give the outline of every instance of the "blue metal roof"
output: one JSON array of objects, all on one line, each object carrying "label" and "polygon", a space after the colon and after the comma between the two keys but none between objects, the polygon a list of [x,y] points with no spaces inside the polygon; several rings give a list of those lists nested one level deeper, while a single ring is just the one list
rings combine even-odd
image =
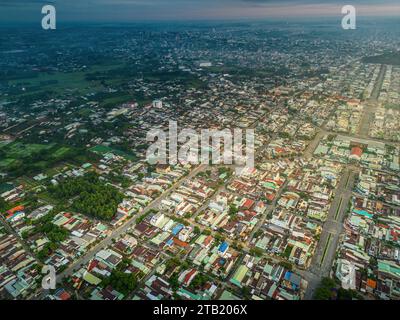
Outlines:
[{"label": "blue metal roof", "polygon": [[228,249],[229,245],[227,242],[224,242],[220,245],[219,250],[220,252],[224,252]]},{"label": "blue metal roof", "polygon": [[184,225],[180,224],[176,225],[172,230],[172,234],[175,235],[177,234],[183,229]]}]

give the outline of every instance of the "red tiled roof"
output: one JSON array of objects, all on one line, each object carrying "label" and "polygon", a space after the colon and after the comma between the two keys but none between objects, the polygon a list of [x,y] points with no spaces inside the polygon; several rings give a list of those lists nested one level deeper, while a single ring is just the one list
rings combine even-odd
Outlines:
[{"label": "red tiled roof", "polygon": [[184,282],[185,284],[189,284],[188,283],[190,279],[196,271],[196,269],[192,269],[185,277]]},{"label": "red tiled roof", "polygon": [[367,281],[367,286],[374,289],[376,288],[377,282],[375,280],[369,279]]},{"label": "red tiled roof", "polygon": [[358,147],[353,147],[351,151],[351,155],[357,155],[358,157],[362,157],[361,156],[363,153],[362,149]]},{"label": "red tiled roof", "polygon": [[66,301],[64,300],[69,300],[71,297],[69,293],[65,291],[59,295],[59,297],[60,299]]},{"label": "red tiled roof", "polygon": [[254,201],[250,199],[247,199],[243,205],[242,207],[246,209],[249,209],[254,205]]},{"label": "red tiled roof", "polygon": [[182,247],[186,248],[189,244],[186,242],[182,241],[177,238],[173,238],[175,239],[173,240],[175,244],[181,247]]},{"label": "red tiled roof", "polygon": [[205,243],[203,244],[207,246],[212,240],[214,238],[210,235],[205,238],[203,243]]},{"label": "red tiled roof", "polygon": [[21,206],[17,206],[7,211],[8,213],[12,214],[16,212],[21,211],[25,209],[24,206],[20,205]]}]

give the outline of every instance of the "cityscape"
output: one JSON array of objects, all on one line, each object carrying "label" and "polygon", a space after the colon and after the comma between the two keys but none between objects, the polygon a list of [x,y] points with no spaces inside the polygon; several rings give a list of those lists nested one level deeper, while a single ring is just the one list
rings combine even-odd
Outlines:
[{"label": "cityscape", "polygon": [[[400,300],[400,31],[398,17],[359,17],[356,30],[343,30],[340,9],[334,17],[306,19],[258,19],[221,21],[152,21],[121,24],[93,23],[87,24],[57,22],[57,30],[42,30],[40,9],[36,25],[1,25],[0,31],[0,300],[335,300]],[[153,142],[147,138],[151,130],[168,131],[172,122],[199,135],[205,129],[228,133],[236,129],[254,133],[254,165],[243,166],[211,157],[201,162],[192,154],[184,161],[157,163],[148,159],[148,151]],[[201,155],[221,150],[207,140],[207,146],[201,145]],[[248,155],[249,149],[240,136],[239,152]],[[170,136],[163,150],[170,155],[173,142]],[[223,135],[222,152],[232,149]],[[186,142],[178,139],[177,150]]]}]

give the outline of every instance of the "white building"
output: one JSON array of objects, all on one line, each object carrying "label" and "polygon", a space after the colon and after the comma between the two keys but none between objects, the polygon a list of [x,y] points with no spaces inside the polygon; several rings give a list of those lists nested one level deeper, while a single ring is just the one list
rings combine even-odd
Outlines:
[{"label": "white building", "polygon": [[162,109],[163,105],[162,101],[160,100],[154,100],[152,104],[153,108],[155,108]]}]

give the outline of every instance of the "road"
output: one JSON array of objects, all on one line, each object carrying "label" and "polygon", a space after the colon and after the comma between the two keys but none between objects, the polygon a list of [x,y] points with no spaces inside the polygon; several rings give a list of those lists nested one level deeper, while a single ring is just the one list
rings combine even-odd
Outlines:
[{"label": "road", "polygon": [[260,228],[264,225],[265,221],[270,213],[271,213],[275,210],[277,202],[280,198],[288,183],[288,179],[286,179],[284,183],[280,188],[273,201],[270,205],[267,205],[267,207],[261,218],[256,225],[252,231],[247,242],[247,245],[249,245],[254,236]]},{"label": "road", "polygon": [[[338,244],[343,228],[343,223],[351,198],[356,176],[359,169],[351,165],[347,165],[344,169],[343,173],[335,191],[335,195],[330,208],[327,219],[323,225],[322,232],[314,255],[308,270],[297,270],[308,282],[308,287],[305,294],[305,299],[312,299],[314,293],[320,281],[324,277],[329,276],[335,257]],[[169,194],[180,186],[187,180],[192,178],[200,172],[205,170],[208,166],[206,165],[200,165],[192,170],[188,175],[177,182],[151,203],[138,215],[113,231],[109,236],[102,240],[92,248],[84,255],[74,262],[64,271],[58,275],[57,280],[58,282],[74,273],[82,265],[86,265],[95,255],[100,250],[111,244],[113,240],[118,238],[132,227],[134,227],[136,219],[146,214],[149,210],[158,209],[159,205]],[[341,135],[362,138],[367,138],[374,108],[375,108],[386,70],[386,66],[382,66],[370,99],[366,102],[358,134],[356,135],[343,134]],[[314,151],[323,137],[327,134],[332,133],[320,127],[319,130],[314,138],[307,147],[303,155],[305,159],[312,158]],[[267,216],[275,208],[276,202],[268,206],[266,211],[250,235],[248,241],[244,243],[240,241],[235,242],[241,245],[244,245],[243,254],[248,252],[248,244],[251,240],[256,232],[263,224]],[[195,217],[209,205],[210,198],[196,212]],[[195,222],[191,224],[198,226],[202,231],[205,227]],[[261,151],[270,143],[266,143],[257,151]],[[227,239],[227,243],[233,243],[231,239]],[[377,139],[368,139],[371,140],[385,142]],[[274,134],[270,141],[276,136]],[[280,192],[276,198],[279,199]],[[220,190],[214,193],[215,196]]]},{"label": "road", "polygon": [[[62,282],[65,277],[69,277],[81,267],[86,265],[91,261],[98,251],[112,244],[113,240],[118,238],[136,225],[136,219],[143,216],[151,210],[154,209],[158,209],[161,201],[167,198],[171,193],[182,185],[186,181],[196,176],[200,172],[205,171],[208,167],[208,165],[201,164],[192,170],[189,174],[178,181],[170,188],[162,193],[160,196],[153,201],[139,214],[121,226],[112,231],[112,233],[104,239],[99,242],[83,255],[69,265],[64,271],[57,275],[57,283]],[[31,299],[38,299],[44,296],[44,293],[41,289],[40,292],[32,295]],[[196,216],[200,213],[202,208],[206,208],[208,205],[208,201],[196,212]],[[255,126],[257,121],[254,122],[253,126]]]},{"label": "road", "polygon": [[336,250],[338,245],[340,236],[343,230],[343,221],[348,210],[348,206],[352,196],[352,192],[357,174],[357,169],[351,166],[346,166],[341,178],[335,191],[335,195],[330,208],[327,219],[324,223],[322,233],[308,271],[302,272],[302,274],[309,282],[307,290],[305,295],[305,299],[311,300],[315,291],[315,290],[322,278],[329,276],[336,254]]},{"label": "road", "polygon": [[[326,221],[323,226],[322,233],[308,271],[300,271],[301,275],[308,280],[308,286],[305,295],[305,300],[311,300],[322,278],[329,276],[336,256],[336,252],[343,229],[343,222],[351,199],[356,177],[359,171],[357,167],[349,164],[345,168],[340,181],[335,191],[335,195]],[[383,140],[369,138],[370,124],[373,119],[373,114],[378,102],[377,102],[386,71],[386,66],[382,65],[369,100],[365,101],[363,113],[359,128],[358,134],[353,135],[343,134],[342,135],[354,138],[366,139],[391,144]],[[331,132],[329,132],[321,128],[320,137]]]},{"label": "road", "polygon": [[369,130],[371,121],[373,121],[374,114],[374,110],[375,110],[378,104],[377,100],[379,96],[382,86],[387,67],[385,65],[381,65],[379,74],[376,81],[370,97],[366,102],[365,100],[363,116],[360,123],[359,130],[359,135],[364,138],[369,136]]},{"label": "road", "polygon": [[318,146],[320,142],[320,141],[327,133],[326,131],[321,129],[322,130],[319,130],[314,138],[308,145],[305,151],[304,152],[303,156],[306,160],[311,159],[315,150]]},{"label": "road", "polygon": [[42,265],[42,263],[38,260],[36,256],[31,249],[21,238],[18,233],[14,231],[14,230],[7,222],[4,218],[4,217],[0,215],[0,223],[3,224],[7,231],[14,236],[21,245],[25,251],[31,255],[36,261],[39,265]]},{"label": "road", "polygon": [[98,251],[112,244],[112,240],[119,238],[123,234],[127,232],[129,228],[136,226],[136,219],[144,215],[153,209],[158,209],[161,202],[163,200],[172,192],[181,186],[185,181],[190,179],[197,175],[200,172],[204,171],[208,166],[202,164],[192,170],[189,174],[178,181],[161,195],[148,205],[139,215],[135,216],[127,222],[118,228],[113,231],[110,235],[101,241],[93,247],[81,257],[77,260],[72,263],[69,267],[57,276],[57,282],[61,282],[63,278],[71,275],[82,265],[86,265],[95,255]]}]

